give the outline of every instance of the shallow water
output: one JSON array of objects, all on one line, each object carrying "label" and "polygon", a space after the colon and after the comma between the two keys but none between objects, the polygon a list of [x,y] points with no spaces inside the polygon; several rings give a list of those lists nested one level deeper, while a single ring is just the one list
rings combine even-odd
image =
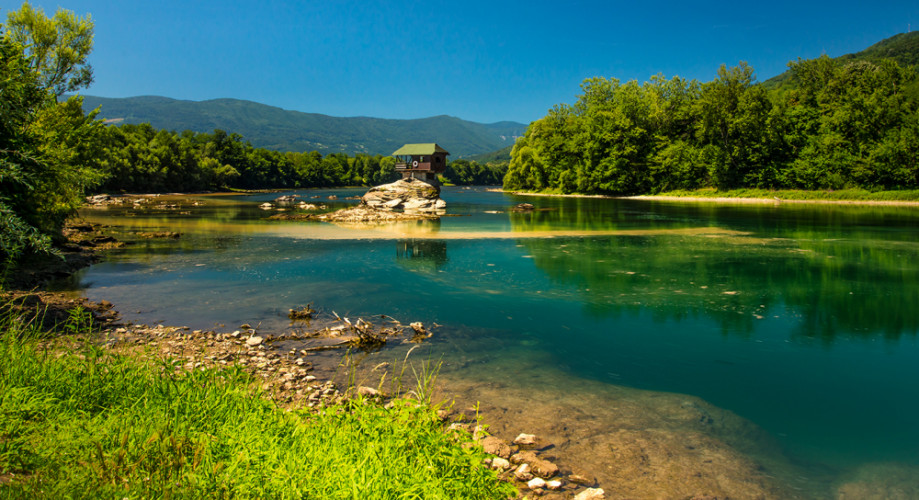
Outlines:
[{"label": "shallow water", "polygon": [[[919,465],[919,341],[919,212],[916,208],[788,205],[723,205],[599,199],[519,197],[475,189],[444,189],[450,218],[378,228],[267,221],[257,206],[281,194],[177,198],[178,208],[156,208],[166,197],[142,206],[86,210],[84,218],[112,225],[129,237],[132,231],[180,230],[182,238],[142,240],[77,276],[77,284],[89,298],[111,300],[127,319],[208,328],[260,323],[262,331],[287,328],[286,310],[305,304],[351,317],[387,314],[401,320],[443,324],[424,351],[444,362],[444,376],[466,398],[538,394],[553,405],[569,405],[583,419],[597,419],[610,436],[626,424],[605,406],[629,400],[649,414],[705,407],[705,415],[726,411],[721,431],[703,431],[767,471],[779,485],[802,489],[804,497],[855,495],[848,479],[870,470],[873,484],[884,484],[886,469],[902,490],[903,471]],[[300,191],[306,200],[317,195],[334,210],[355,202],[325,198],[358,194],[356,190]],[[570,430],[553,432],[576,455],[578,437]],[[524,201],[537,205],[534,213],[512,213],[509,207]],[[686,438],[689,427],[670,423],[666,432]],[[495,412],[513,407],[492,402]],[[601,480],[614,474],[595,472]]]}]

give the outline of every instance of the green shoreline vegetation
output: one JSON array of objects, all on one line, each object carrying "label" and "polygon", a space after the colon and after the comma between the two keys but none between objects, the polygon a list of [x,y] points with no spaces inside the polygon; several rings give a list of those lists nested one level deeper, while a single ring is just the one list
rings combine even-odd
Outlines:
[{"label": "green shoreline vegetation", "polygon": [[[515,144],[504,183],[505,190],[630,196],[702,189],[735,190],[890,191],[919,189],[919,74],[914,66],[891,59],[832,59],[824,55],[818,59],[791,61],[789,77],[780,86],[757,84],[754,69],[742,62],[734,68],[720,67],[717,78],[707,83],[658,75],[643,83],[596,77],[585,80],[576,103],[556,105],[544,118],[531,123],[524,136]],[[898,38],[904,44],[916,39],[918,32]]]},{"label": "green shoreline vegetation", "polygon": [[707,200],[714,201],[743,200],[771,202],[780,201],[854,203],[919,204],[919,190],[904,190],[874,191],[856,188],[836,190],[805,190],[783,189],[779,190],[750,188],[720,190],[716,188],[702,188],[691,190],[681,190],[665,191],[648,195],[623,196],[571,193],[565,193],[558,189],[547,189],[539,191],[509,191],[515,194],[537,196],[573,196],[644,199],[655,200],[668,199],[681,200]]},{"label": "green shoreline vegetation", "polygon": [[[16,498],[413,498],[507,498],[516,494],[513,484],[499,480],[496,472],[482,465],[486,456],[481,447],[464,445],[473,439],[465,430],[446,432],[430,399],[394,398],[391,407],[360,396],[316,410],[281,408],[258,389],[253,376],[238,366],[186,370],[174,359],[120,354],[97,343],[88,316],[75,309],[62,327],[64,337],[45,331],[34,321],[5,310],[0,319],[0,496]],[[421,374],[416,393],[429,396],[432,377]]]},{"label": "green shoreline vegetation", "polygon": [[919,190],[870,191],[856,188],[836,190],[795,190],[791,189],[773,190],[752,188],[725,190],[719,190],[711,188],[692,190],[677,190],[658,193],[650,197],[693,198],[735,198],[789,201],[826,201],[849,202],[914,202],[919,203]]}]

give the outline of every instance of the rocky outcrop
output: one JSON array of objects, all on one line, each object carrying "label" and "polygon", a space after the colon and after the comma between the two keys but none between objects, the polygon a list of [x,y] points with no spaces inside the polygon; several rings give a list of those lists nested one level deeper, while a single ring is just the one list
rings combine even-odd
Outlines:
[{"label": "rocky outcrop", "polygon": [[408,212],[434,212],[446,209],[446,203],[439,197],[440,187],[419,179],[409,178],[371,188],[362,198],[362,204],[373,208],[386,210],[401,209]]}]

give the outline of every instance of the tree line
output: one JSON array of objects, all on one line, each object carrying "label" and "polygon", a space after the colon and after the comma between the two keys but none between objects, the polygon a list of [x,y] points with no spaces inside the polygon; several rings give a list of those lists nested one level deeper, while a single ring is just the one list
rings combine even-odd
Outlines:
[{"label": "tree line", "polygon": [[307,153],[281,152],[253,147],[238,134],[217,130],[212,133],[178,132],[155,129],[148,124],[104,127],[97,136],[93,162],[104,178],[98,189],[104,191],[137,192],[188,192],[231,188],[237,189],[289,188],[374,185],[395,180],[395,158],[360,154],[354,157],[343,154],[322,155],[316,151]]},{"label": "tree line", "polygon": [[791,79],[780,88],[768,89],[756,82],[753,69],[743,62],[734,68],[721,67],[715,79],[706,83],[657,75],[645,83],[593,77],[584,81],[576,104],[553,107],[544,118],[533,122],[514,148],[504,184],[505,189],[626,195],[705,188],[826,189],[858,188],[882,190],[919,188],[919,81],[915,67],[904,67],[892,60],[843,62],[824,56],[790,63]]},{"label": "tree line", "polygon": [[[390,156],[359,154],[353,157],[343,153],[322,155],[318,152],[280,152],[252,146],[239,134],[216,130],[212,133],[180,132],[158,130],[146,123],[104,127],[96,136],[91,161],[103,179],[97,190],[123,192],[187,192],[226,189],[305,188],[343,186],[372,186],[394,181],[400,176],[395,170],[396,158]],[[501,167],[485,166],[465,160],[449,161],[441,180],[456,185],[487,184],[498,185],[502,183],[504,171]]]}]

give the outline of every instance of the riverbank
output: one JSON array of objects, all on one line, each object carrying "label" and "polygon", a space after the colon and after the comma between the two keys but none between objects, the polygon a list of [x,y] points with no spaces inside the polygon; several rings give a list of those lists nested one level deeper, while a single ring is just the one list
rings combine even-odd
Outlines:
[{"label": "riverbank", "polygon": [[[377,348],[402,336],[417,343],[431,335],[421,323],[402,325],[391,319],[376,326],[362,319],[316,318],[310,307],[290,312],[291,318],[302,322],[299,332],[273,336],[247,324],[232,332],[191,330],[185,327],[123,323],[108,301],[95,303],[71,293],[40,290],[48,278],[58,278],[100,258],[90,243],[104,239],[105,249],[123,244],[99,233],[101,226],[82,225],[67,232],[71,239],[64,252],[81,256],[66,267],[38,273],[41,264],[0,294],[0,380],[3,414],[12,416],[0,423],[0,435],[12,437],[0,462],[0,492],[37,498],[67,496],[77,491],[101,495],[256,496],[384,497],[403,493],[422,497],[505,498],[518,496],[518,490],[553,498],[603,498],[591,479],[561,472],[539,453],[536,435],[522,435],[514,442],[489,436],[475,407],[457,411],[440,400],[432,400],[438,368],[429,361],[417,363],[407,353],[399,363],[368,367],[355,361],[364,348]],[[314,370],[314,355],[337,349],[339,361],[325,364],[325,370]],[[26,407],[48,417],[34,420],[20,412]],[[253,463],[251,453],[271,458]],[[275,435],[296,428],[295,437]],[[72,394],[62,401],[58,393]]]},{"label": "riverbank", "polygon": [[[279,405],[274,392],[249,371],[235,363],[216,368],[182,359],[205,339],[220,343],[221,336],[180,335],[160,327],[148,333],[146,347],[136,335],[114,337],[108,332],[93,332],[90,316],[74,311],[65,326],[66,336],[47,339],[43,331],[11,315],[4,315],[0,345],[0,435],[4,436],[0,468],[0,493],[14,498],[111,497],[301,497],[342,498],[408,495],[430,498],[504,498],[515,495],[513,485],[499,481],[494,471],[481,465],[487,457],[461,427],[446,433],[431,401],[422,397],[397,397],[387,403],[369,387],[343,394],[330,381],[315,387],[317,406],[309,409]],[[276,369],[286,384],[311,382],[304,369]],[[182,352],[176,356],[157,357],[157,344]]]},{"label": "riverbank", "polygon": [[759,204],[818,204],[841,205],[892,206],[919,206],[919,191],[891,191],[873,192],[861,190],[819,191],[789,190],[772,191],[768,190],[743,190],[721,191],[710,189],[667,192],[655,195],[618,196],[527,192],[508,192],[520,196],[532,196],[613,199],[627,199],[659,201],[724,203]]}]

